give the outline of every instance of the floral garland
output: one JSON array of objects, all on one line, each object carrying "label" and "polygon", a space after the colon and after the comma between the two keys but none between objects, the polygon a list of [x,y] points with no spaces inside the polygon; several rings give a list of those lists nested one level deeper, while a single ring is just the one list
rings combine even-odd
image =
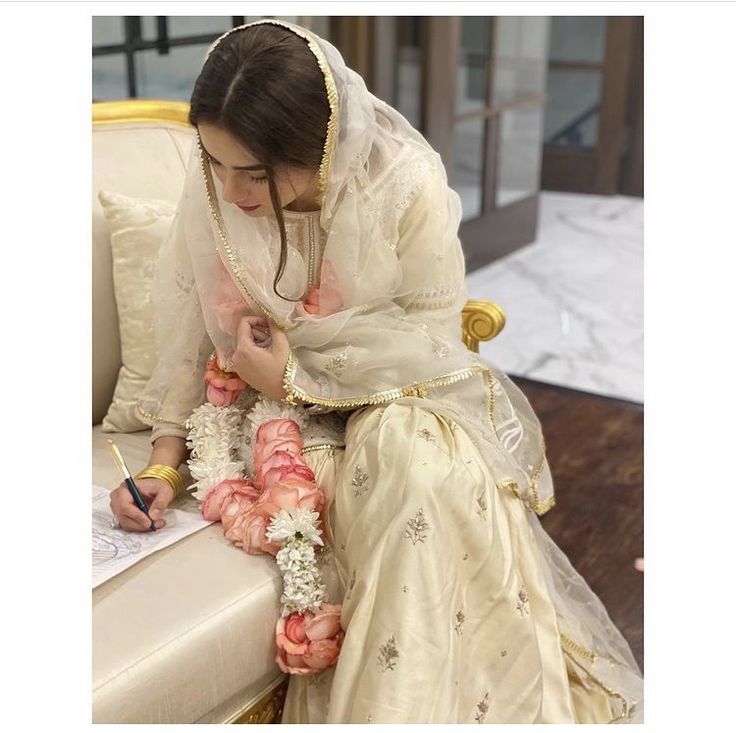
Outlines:
[{"label": "floral garland", "polygon": [[221,522],[225,537],[248,553],[273,555],[284,577],[280,616],[276,626],[276,661],[283,672],[310,676],[336,663],[344,636],[340,621],[341,605],[325,603],[326,590],[316,563],[315,545],[324,546],[321,528],[326,503],[325,494],[315,482],[315,476],[304,460],[302,431],[308,417],[301,408],[284,406],[263,396],[247,416],[252,425],[251,443],[253,447],[254,477],[246,477],[244,462],[238,457],[244,439],[243,410],[235,403],[247,384],[235,374],[222,370],[214,353],[208,363],[205,375],[208,402],[193,411],[187,445],[191,450],[189,465],[196,489],[193,495],[202,502],[200,508],[205,520]]}]

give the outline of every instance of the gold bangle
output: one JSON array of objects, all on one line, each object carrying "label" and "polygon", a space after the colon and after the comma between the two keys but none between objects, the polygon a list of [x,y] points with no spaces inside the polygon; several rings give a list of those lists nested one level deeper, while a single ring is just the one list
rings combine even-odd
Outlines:
[{"label": "gold bangle", "polygon": [[183,480],[178,471],[170,466],[159,464],[154,464],[145,468],[136,474],[133,478],[158,478],[166,481],[174,490],[174,499],[183,491]]}]

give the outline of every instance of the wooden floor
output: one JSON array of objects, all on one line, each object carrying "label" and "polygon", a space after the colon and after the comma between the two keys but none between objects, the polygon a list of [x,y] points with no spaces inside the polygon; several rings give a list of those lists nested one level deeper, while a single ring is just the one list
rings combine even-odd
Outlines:
[{"label": "wooden floor", "polygon": [[541,519],[544,527],[603,602],[611,617],[628,641],[635,657],[643,670],[643,574],[633,568],[634,559],[643,556],[643,405],[606,398],[509,375],[527,397],[542,423],[557,500],[556,506]]}]

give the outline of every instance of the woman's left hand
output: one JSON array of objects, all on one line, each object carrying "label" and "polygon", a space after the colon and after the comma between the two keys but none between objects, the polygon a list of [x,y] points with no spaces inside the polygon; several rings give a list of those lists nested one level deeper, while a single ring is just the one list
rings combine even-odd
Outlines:
[{"label": "woman's left hand", "polygon": [[239,376],[254,388],[274,400],[281,401],[285,396],[283,385],[283,378],[289,354],[289,345],[286,335],[265,317],[257,316],[243,316],[236,333],[236,347],[231,359],[235,369]]}]

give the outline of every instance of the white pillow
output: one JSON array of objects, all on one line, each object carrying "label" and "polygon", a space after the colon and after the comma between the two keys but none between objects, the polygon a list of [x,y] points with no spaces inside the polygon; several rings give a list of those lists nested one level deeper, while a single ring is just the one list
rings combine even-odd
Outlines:
[{"label": "white pillow", "polygon": [[151,295],[155,264],[159,249],[172,223],[176,206],[170,202],[134,198],[101,190],[98,195],[106,219],[110,225],[114,289],[119,321],[122,363],[112,401],[100,428],[105,432],[133,432],[149,428],[136,416],[135,405],[139,394],[151,375],[156,361],[156,356]]}]

